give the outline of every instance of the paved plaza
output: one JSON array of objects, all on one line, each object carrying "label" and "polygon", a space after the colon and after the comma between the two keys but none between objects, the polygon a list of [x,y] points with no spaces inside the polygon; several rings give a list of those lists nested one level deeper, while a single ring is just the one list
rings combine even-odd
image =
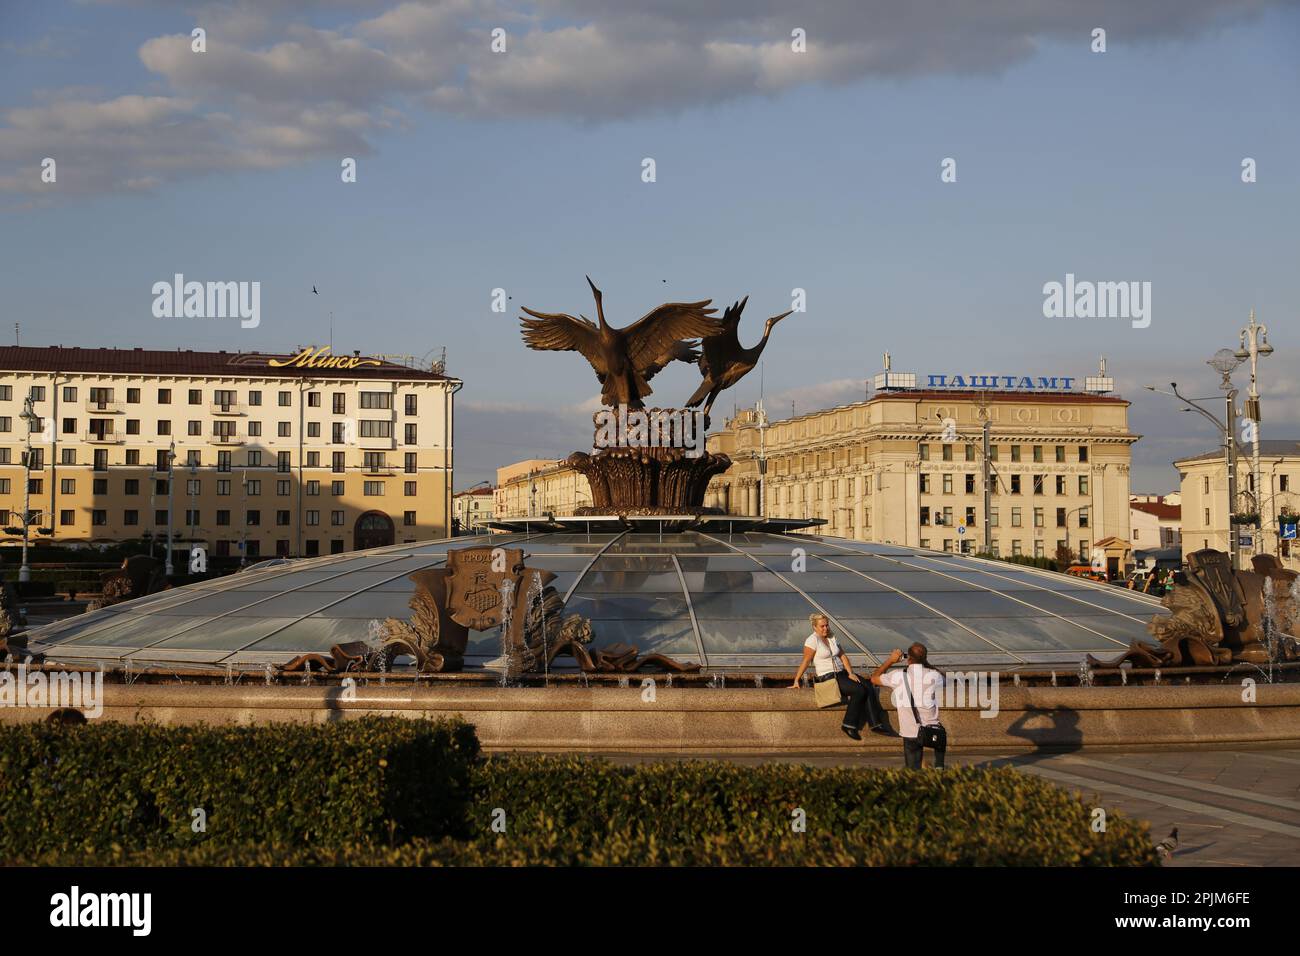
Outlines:
[{"label": "paved plaza", "polygon": [[[1199,750],[1148,752],[1084,752],[1002,756],[974,754],[949,755],[948,765],[1013,766],[1098,801],[1095,805],[1147,821],[1154,841],[1162,840],[1177,826],[1180,843],[1166,866],[1300,866],[1300,748],[1258,750]],[[840,757],[781,757],[780,762],[827,766],[899,767],[902,752],[896,758],[873,754],[851,759]],[[662,758],[610,754],[615,762],[638,762]],[[771,762],[763,758],[721,757],[736,763],[753,764]]]}]

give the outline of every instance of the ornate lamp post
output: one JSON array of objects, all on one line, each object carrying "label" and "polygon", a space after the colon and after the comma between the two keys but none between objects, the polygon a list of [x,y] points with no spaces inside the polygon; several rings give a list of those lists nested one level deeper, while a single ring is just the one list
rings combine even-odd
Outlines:
[{"label": "ornate lamp post", "polygon": [[169,578],[173,573],[172,538],[173,492],[173,483],[175,452],[175,444],[174,439],[170,444],[169,450],[167,455],[168,471],[167,479],[168,483],[167,536],[165,555],[165,573]]},{"label": "ornate lamp post", "polygon": [[[1267,327],[1255,321],[1255,312],[1252,307],[1249,324],[1240,331],[1240,346],[1234,357],[1243,362],[1249,359],[1251,375],[1245,415],[1252,423],[1250,434],[1252,449],[1252,473],[1261,539],[1265,528],[1271,527],[1264,513],[1264,495],[1261,482],[1259,425],[1261,421],[1259,394],[1257,384],[1257,365],[1259,357],[1272,354],[1273,348],[1267,341]],[[1271,492],[1268,498],[1272,500]]]},{"label": "ornate lamp post", "polygon": [[30,568],[28,562],[28,554],[30,519],[30,476],[32,456],[31,435],[34,424],[39,418],[33,410],[33,401],[30,393],[25,399],[20,418],[26,423],[26,450],[24,455],[25,481],[23,520],[23,543],[22,558],[19,573],[19,582],[30,582]]}]

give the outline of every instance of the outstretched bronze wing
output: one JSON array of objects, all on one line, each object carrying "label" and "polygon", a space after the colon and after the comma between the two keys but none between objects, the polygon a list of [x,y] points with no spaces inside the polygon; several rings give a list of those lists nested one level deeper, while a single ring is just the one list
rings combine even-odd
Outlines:
[{"label": "outstretched bronze wing", "polygon": [[722,328],[713,316],[717,310],[709,308],[710,300],[691,303],[667,303],[658,307],[622,331],[627,343],[627,355],[634,368],[642,370],[655,365],[676,341],[706,337],[717,334]]},{"label": "outstretched bronze wing", "polygon": [[696,363],[700,358],[700,352],[692,343],[684,341],[675,341],[664,354],[659,357],[654,363],[646,367],[643,371],[643,376],[647,381],[674,361],[680,361],[688,363]]},{"label": "outstretched bronze wing", "polygon": [[561,313],[550,314],[537,312],[523,306],[522,311],[535,318],[521,318],[522,335],[527,345],[535,350],[579,351],[594,367],[599,364],[600,335],[597,326],[589,320]]}]

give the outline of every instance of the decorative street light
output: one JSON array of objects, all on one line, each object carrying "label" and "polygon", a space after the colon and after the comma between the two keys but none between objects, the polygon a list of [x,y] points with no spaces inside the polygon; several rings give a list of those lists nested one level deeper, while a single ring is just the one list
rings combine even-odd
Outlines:
[{"label": "decorative street light", "polygon": [[173,479],[174,473],[173,464],[176,457],[174,439],[170,444],[167,456],[168,505],[167,510],[167,536],[165,554],[165,574],[169,577],[173,574],[172,535],[173,493]]},{"label": "decorative street light", "polygon": [[30,582],[30,568],[28,562],[29,531],[31,518],[30,513],[31,466],[32,460],[31,434],[39,418],[33,410],[33,400],[30,394],[24,399],[24,406],[20,416],[27,426],[26,433],[26,450],[24,455],[25,481],[23,520],[23,549],[18,581],[23,582]]},{"label": "decorative street light", "polygon": [[1252,449],[1252,477],[1259,518],[1259,527],[1262,545],[1265,529],[1272,526],[1263,513],[1263,503],[1264,497],[1261,484],[1259,427],[1261,422],[1259,395],[1257,384],[1257,366],[1259,357],[1272,354],[1273,348],[1267,341],[1267,327],[1256,323],[1255,312],[1252,307],[1250,314],[1250,324],[1240,331],[1240,347],[1234,356],[1242,362],[1249,360],[1251,373],[1249,390],[1244,416],[1251,421],[1250,434]]},{"label": "decorative street light", "polygon": [[1176,383],[1170,383],[1172,391],[1168,392],[1148,385],[1147,390],[1176,397],[1192,410],[1196,411],[1213,424],[1223,437],[1228,481],[1227,493],[1228,547],[1233,570],[1239,569],[1239,544],[1232,522],[1232,516],[1237,505],[1236,468],[1237,442],[1235,432],[1236,409],[1235,403],[1238,392],[1230,379],[1231,372],[1239,366],[1242,360],[1230,349],[1221,349],[1207,363],[1222,375],[1220,386],[1225,392],[1226,419],[1222,420],[1178,391]]}]

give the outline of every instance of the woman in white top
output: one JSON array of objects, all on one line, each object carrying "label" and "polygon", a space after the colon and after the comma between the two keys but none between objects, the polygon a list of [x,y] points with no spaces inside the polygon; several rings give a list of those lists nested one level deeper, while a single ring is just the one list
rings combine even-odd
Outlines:
[{"label": "woman in white top", "polygon": [[871,731],[888,735],[892,733],[885,722],[883,713],[873,689],[853,672],[849,659],[830,632],[829,620],[824,614],[814,613],[809,616],[814,631],[805,642],[802,660],[790,688],[798,688],[803,675],[810,664],[815,667],[816,682],[835,679],[842,699],[847,696],[848,706],[842,728],[845,734],[856,740],[862,739],[859,730],[869,718]]}]

